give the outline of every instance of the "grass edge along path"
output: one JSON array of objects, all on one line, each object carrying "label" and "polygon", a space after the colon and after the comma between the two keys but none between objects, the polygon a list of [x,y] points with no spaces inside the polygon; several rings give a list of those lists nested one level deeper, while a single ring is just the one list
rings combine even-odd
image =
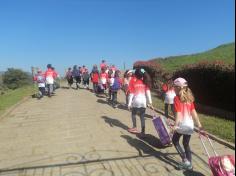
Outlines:
[{"label": "grass edge along path", "polygon": [[[215,116],[211,116],[199,113],[198,114],[203,127],[207,132],[216,136],[224,140],[235,144],[235,122],[233,121],[223,119]],[[155,96],[157,95],[152,94],[153,102],[154,107],[155,107],[163,111],[164,111],[164,102],[159,98]]]},{"label": "grass edge along path", "polygon": [[8,108],[9,108],[16,104],[23,99],[28,96],[32,95],[35,91],[35,87],[32,85],[28,86],[25,86],[14,90],[10,90],[5,93],[6,94],[0,95],[0,116],[2,116]]}]

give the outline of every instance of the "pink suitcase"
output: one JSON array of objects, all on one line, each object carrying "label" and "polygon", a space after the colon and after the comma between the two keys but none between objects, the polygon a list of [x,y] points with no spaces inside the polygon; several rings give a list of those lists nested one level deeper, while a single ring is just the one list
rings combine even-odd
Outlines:
[{"label": "pink suitcase", "polygon": [[172,140],[171,138],[170,131],[166,122],[164,118],[165,118],[164,116],[160,116],[156,117],[154,115],[153,122],[153,123],[158,134],[161,142],[163,146],[165,146],[171,144]]},{"label": "pink suitcase", "polygon": [[[215,149],[211,140],[208,136],[204,136],[200,135],[200,137],[201,141],[206,153],[208,156],[208,163],[213,175],[214,176],[235,176],[235,156],[233,155],[228,155],[220,156],[216,153]],[[204,137],[206,137],[210,144],[210,145],[212,148],[215,155],[216,156],[210,156],[209,152],[204,142]]]}]

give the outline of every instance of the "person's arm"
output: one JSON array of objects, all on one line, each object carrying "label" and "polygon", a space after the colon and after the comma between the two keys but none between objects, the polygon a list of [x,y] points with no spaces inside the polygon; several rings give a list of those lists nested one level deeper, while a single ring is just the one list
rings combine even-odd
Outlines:
[{"label": "person's arm", "polygon": [[151,93],[150,89],[146,89],[146,94],[149,105],[152,109],[154,109],[152,104],[152,100]]},{"label": "person's arm", "polygon": [[191,114],[193,118],[197,124],[198,128],[201,129],[202,129],[202,126],[199,118],[197,113],[195,109],[194,108],[191,112]]}]

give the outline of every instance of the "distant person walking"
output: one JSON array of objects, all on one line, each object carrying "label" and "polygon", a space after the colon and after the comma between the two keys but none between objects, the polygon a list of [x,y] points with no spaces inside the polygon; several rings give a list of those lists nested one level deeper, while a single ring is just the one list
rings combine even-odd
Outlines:
[{"label": "distant person walking", "polygon": [[80,82],[81,84],[81,76],[80,71],[77,66],[78,65],[74,65],[72,72],[72,76],[74,79],[76,83],[76,89],[80,88],[79,87]]},{"label": "distant person walking", "polygon": [[101,71],[104,67],[106,70],[107,66],[106,61],[104,60],[103,59],[100,65],[100,69]]},{"label": "distant person walking", "polygon": [[85,69],[85,70],[82,76],[83,78],[83,85],[85,89],[89,89],[89,81],[90,77],[88,69]]},{"label": "distant person walking", "polygon": [[133,70],[127,70],[124,75],[124,82],[123,80],[124,84],[124,90],[126,97],[126,105],[128,108],[129,94],[130,96],[129,85],[131,78],[132,80]]},{"label": "distant person walking", "polygon": [[40,99],[45,95],[45,91],[46,81],[45,76],[40,69],[39,69],[33,79],[34,79],[34,80],[38,85],[39,92],[39,96],[38,99]]},{"label": "distant person walking", "polygon": [[120,90],[122,86],[122,81],[120,77],[120,71],[118,70],[116,70],[115,73],[113,80],[110,84],[111,101],[113,107],[116,108],[117,108],[118,103],[117,100],[118,93]]},{"label": "distant person walking", "polygon": [[164,101],[165,117],[168,118],[169,116],[169,105],[171,108],[171,112],[172,110],[173,115],[175,115],[174,104],[174,97],[176,96],[173,85],[173,81],[170,79],[169,79],[166,84],[166,87],[164,97]]},{"label": "distant person walking", "polygon": [[97,68],[94,68],[91,73],[91,80],[93,84],[93,91],[96,95],[98,93],[98,89],[99,77],[99,72]]},{"label": "distant person walking", "polygon": [[71,88],[73,83],[72,69],[70,68],[69,67],[66,73],[66,76],[65,76],[68,83],[69,88]]},{"label": "distant person walking", "polygon": [[54,80],[56,77],[56,75],[52,68],[52,65],[50,64],[47,65],[47,70],[44,75],[45,75],[47,88],[48,92],[48,97],[51,97],[53,90]]}]

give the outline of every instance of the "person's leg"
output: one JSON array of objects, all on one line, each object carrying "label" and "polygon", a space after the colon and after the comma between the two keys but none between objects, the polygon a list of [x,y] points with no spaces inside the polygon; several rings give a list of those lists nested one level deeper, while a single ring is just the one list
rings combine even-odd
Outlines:
[{"label": "person's leg", "polygon": [[109,89],[109,101],[113,100],[112,99],[112,92],[110,87]]},{"label": "person's leg", "polygon": [[86,88],[89,89],[89,79],[87,79],[86,82]]},{"label": "person's leg", "polygon": [[165,105],[164,109],[165,107],[165,115],[168,119],[168,104],[165,103],[164,107]]},{"label": "person's leg", "polygon": [[126,104],[128,107],[129,99],[129,93],[127,93],[126,98]]},{"label": "person's leg", "polygon": [[176,113],[175,112],[174,104],[171,104],[171,109],[174,116],[175,116]]},{"label": "person's leg", "polygon": [[45,87],[41,87],[42,97],[46,94],[45,91],[46,93]]},{"label": "person's leg", "polygon": [[137,126],[136,120],[136,116],[138,108],[132,108],[132,118],[133,128],[136,128]]},{"label": "person's leg", "polygon": [[[179,164],[178,168],[181,169],[192,170],[192,166],[191,162],[186,158],[189,157],[190,161],[191,159],[191,154],[190,148],[187,147],[189,143],[190,139],[191,138],[187,135],[184,135],[184,139],[183,142],[186,148],[185,151],[185,153],[179,143],[180,137],[183,135],[176,132],[173,137],[173,140],[172,140],[175,147],[177,151],[180,155],[182,159],[182,163]],[[186,154],[186,150],[188,154],[188,155],[187,157]],[[190,153],[188,153],[189,151]]]},{"label": "person's leg", "polygon": [[141,127],[141,133],[145,134],[145,116],[146,108],[139,108],[140,113]]},{"label": "person's leg", "polygon": [[180,139],[180,137],[183,135],[178,133],[176,131],[173,136],[172,141],[175,147],[181,158],[183,162],[186,160],[186,156],[184,151],[180,145],[179,143]]},{"label": "person's leg", "polygon": [[95,83],[95,93],[99,92],[98,91],[98,83]]},{"label": "person's leg", "polygon": [[42,98],[42,94],[41,87],[38,87],[38,93],[37,97],[38,99]]},{"label": "person's leg", "polygon": [[96,90],[95,86],[96,86],[94,82],[93,83],[93,92],[96,93],[96,91],[95,88]]},{"label": "person's leg", "polygon": [[113,94],[113,98],[114,96],[113,101],[115,108],[117,105],[117,96],[118,92],[115,91]]},{"label": "person's leg", "polygon": [[51,97],[52,92],[52,88],[53,84],[48,84],[48,96]]},{"label": "person's leg", "polygon": [[191,135],[184,135],[183,138],[183,144],[185,151],[186,158],[187,158],[190,163],[192,163],[192,155],[190,147],[189,143],[190,144]]}]

